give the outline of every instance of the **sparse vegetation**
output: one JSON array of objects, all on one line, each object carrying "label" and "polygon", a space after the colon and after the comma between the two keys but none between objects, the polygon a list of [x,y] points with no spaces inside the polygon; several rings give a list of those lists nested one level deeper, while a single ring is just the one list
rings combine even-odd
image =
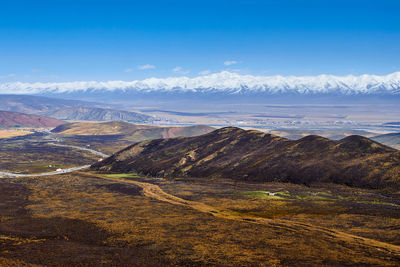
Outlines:
[{"label": "sparse vegetation", "polygon": [[[396,253],[399,237],[400,209],[393,206],[381,207],[366,203],[359,210],[357,201],[388,201],[389,197],[372,191],[325,184],[315,187],[277,183],[250,183],[219,179],[212,182],[206,179],[180,180],[167,180],[158,178],[142,177],[132,174],[101,175],[85,172],[43,178],[28,178],[0,181],[0,191],[3,204],[0,208],[1,226],[0,231],[0,259],[5,262],[21,261],[28,264],[76,265],[95,266],[101,264],[109,266],[118,265],[158,266],[163,265],[291,265],[301,262],[307,265],[398,265],[400,258]],[[152,197],[130,182],[136,182],[159,186],[166,193],[179,198],[212,207],[211,211],[204,211]],[[313,199],[296,199],[300,195],[312,195],[315,193],[325,197],[338,196],[334,202],[323,202]],[[263,192],[280,192],[283,199],[248,197],[245,192],[254,192],[257,197]],[[357,192],[357,199],[352,202],[349,197]],[[352,235],[368,238],[354,240]],[[347,203],[341,202],[340,199],[349,199]]]}]

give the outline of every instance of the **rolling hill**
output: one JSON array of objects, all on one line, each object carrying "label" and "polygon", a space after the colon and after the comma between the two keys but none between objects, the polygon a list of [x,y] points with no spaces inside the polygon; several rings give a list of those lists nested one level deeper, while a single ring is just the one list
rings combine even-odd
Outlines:
[{"label": "rolling hill", "polygon": [[213,131],[215,128],[202,125],[182,127],[164,127],[145,125],[139,125],[125,122],[115,121],[96,123],[92,122],[78,122],[61,125],[52,130],[53,133],[65,135],[79,135],[83,136],[102,135],[120,135],[124,137],[124,139],[136,142],[144,140],[160,138],[170,138],[182,136],[190,137],[199,135]]},{"label": "rolling hill", "polygon": [[107,153],[113,153],[134,143],[150,139],[169,138],[183,136],[187,137],[196,136],[210,132],[216,129],[211,127],[202,125],[182,127],[164,127],[145,125],[140,125],[124,122],[112,121],[114,122],[103,122],[99,123],[89,122],[80,122],[64,124],[52,130],[53,133],[72,144],[79,145],[83,143],[89,145],[98,150]]},{"label": "rolling hill", "polygon": [[400,152],[394,149],[378,143],[367,138],[355,135],[336,141],[313,135],[296,140],[290,140],[277,136],[256,131],[247,131],[232,127],[226,127],[201,136],[188,138],[162,139],[141,142],[128,147],[99,163],[94,164],[91,169],[104,172],[125,173],[136,172],[148,175],[171,178],[178,177],[202,177],[215,178],[219,177],[250,181],[272,181],[289,182],[303,184],[311,184],[315,182],[330,182],[360,187],[377,188],[390,187],[400,189]]},{"label": "rolling hill", "polygon": [[16,112],[0,111],[0,128],[11,127],[32,127],[36,128],[43,127],[55,127],[65,123],[65,122],[55,119],[42,116],[32,115]]}]

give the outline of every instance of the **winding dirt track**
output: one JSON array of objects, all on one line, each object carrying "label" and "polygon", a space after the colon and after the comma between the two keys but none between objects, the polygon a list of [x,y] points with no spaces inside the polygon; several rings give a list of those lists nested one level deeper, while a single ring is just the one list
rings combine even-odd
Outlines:
[{"label": "winding dirt track", "polygon": [[100,175],[89,174],[91,176],[116,182],[135,185],[141,187],[145,196],[175,205],[183,206],[194,209],[201,212],[210,214],[216,217],[226,219],[242,221],[250,223],[260,224],[283,229],[295,232],[309,232],[311,231],[318,235],[322,235],[329,238],[368,248],[373,248],[381,251],[385,251],[398,261],[400,261],[400,246],[350,234],[336,230],[299,222],[279,219],[269,219],[257,217],[250,217],[235,215],[228,211],[219,210],[213,207],[200,202],[186,200],[167,193],[161,189],[158,185],[119,178],[111,178]]},{"label": "winding dirt track", "polygon": [[[68,173],[79,170],[85,169],[90,167],[90,165],[83,165],[81,166],[73,167],[65,169],[61,171],[55,171],[42,173],[32,174],[22,174],[18,173],[4,172],[0,171],[0,178],[4,177],[8,178],[25,177],[36,177],[49,176],[63,174]],[[95,150],[83,147],[76,146],[70,145],[65,145],[54,143],[53,144],[52,142],[47,144],[51,145],[61,147],[71,148],[86,151],[99,156],[104,157],[109,157],[109,155],[103,153]],[[54,140],[50,136],[49,139]]]}]

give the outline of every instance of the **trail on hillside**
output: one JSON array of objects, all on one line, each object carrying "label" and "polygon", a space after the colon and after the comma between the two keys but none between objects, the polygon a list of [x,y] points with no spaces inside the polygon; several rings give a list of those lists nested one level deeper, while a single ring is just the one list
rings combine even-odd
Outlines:
[{"label": "trail on hillside", "polygon": [[311,224],[293,221],[278,219],[269,219],[265,218],[236,215],[229,211],[219,210],[209,205],[200,202],[187,200],[180,198],[165,192],[157,185],[149,183],[119,178],[111,178],[100,175],[90,174],[91,176],[116,182],[131,184],[141,187],[145,196],[175,205],[183,206],[194,209],[201,212],[210,214],[216,217],[226,219],[242,221],[250,223],[260,224],[283,229],[295,232],[301,231],[306,232],[312,231],[314,233],[323,235],[329,238],[379,250],[383,250],[389,253],[398,260],[400,260],[400,246],[355,235],[336,230],[313,225]]}]

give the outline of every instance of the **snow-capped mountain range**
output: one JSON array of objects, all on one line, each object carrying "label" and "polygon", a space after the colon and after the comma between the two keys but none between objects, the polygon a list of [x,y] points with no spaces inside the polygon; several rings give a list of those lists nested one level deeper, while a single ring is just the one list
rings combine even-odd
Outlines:
[{"label": "snow-capped mountain range", "polygon": [[147,93],[145,92],[176,92],[209,93],[248,94],[255,93],[278,94],[282,93],[319,94],[335,93],[348,95],[357,94],[393,94],[400,95],[400,72],[396,72],[385,76],[371,75],[365,75],[355,76],[351,75],[345,76],[322,75],[314,76],[264,76],[242,75],[226,71],[221,72],[192,78],[187,77],[151,78],[143,80],[127,81],[107,81],[103,82],[91,81],[82,81],[55,83],[28,83],[16,82],[0,84],[0,94],[44,94],[48,93],[53,94],[64,93],[95,92],[110,91]]}]

